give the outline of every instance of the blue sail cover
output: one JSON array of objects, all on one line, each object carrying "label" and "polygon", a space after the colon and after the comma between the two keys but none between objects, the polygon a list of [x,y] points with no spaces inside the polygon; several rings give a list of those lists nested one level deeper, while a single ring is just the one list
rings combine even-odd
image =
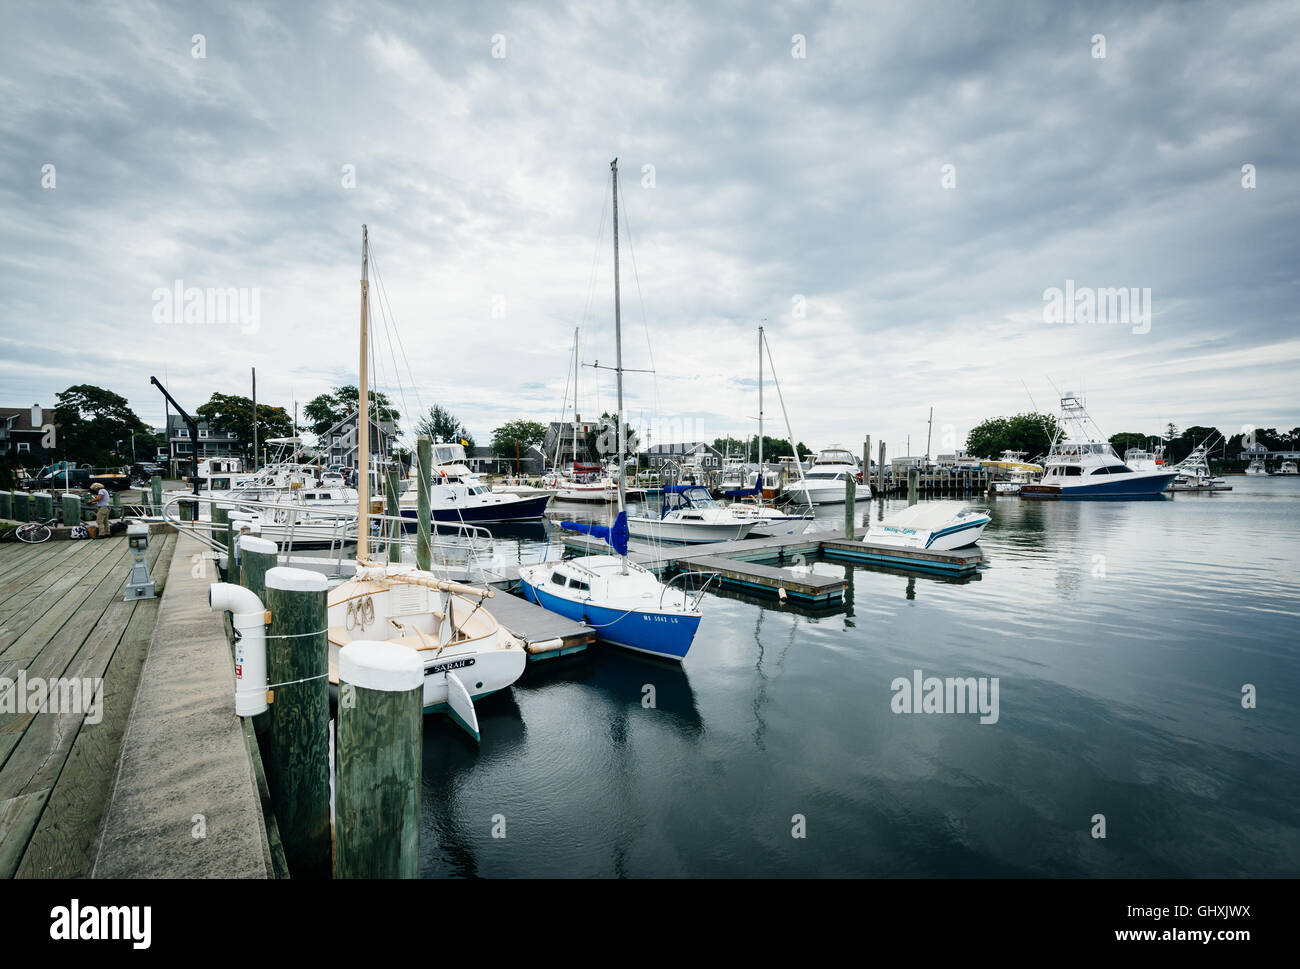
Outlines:
[{"label": "blue sail cover", "polygon": [[605,540],[620,556],[626,556],[628,547],[629,536],[626,511],[620,511],[613,525],[609,527],[585,523],[564,521],[560,523],[563,529],[591,535]]},{"label": "blue sail cover", "polygon": [[724,497],[740,498],[760,496],[761,490],[757,488],[742,488],[738,489],[728,490],[724,492]]}]

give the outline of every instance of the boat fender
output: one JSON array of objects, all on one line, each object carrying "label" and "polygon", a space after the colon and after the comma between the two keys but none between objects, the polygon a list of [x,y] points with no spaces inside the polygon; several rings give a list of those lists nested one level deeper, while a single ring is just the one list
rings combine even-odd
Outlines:
[{"label": "boat fender", "polygon": [[246,717],[265,712],[268,706],[265,625],[268,614],[257,594],[241,586],[227,583],[213,583],[209,590],[209,607],[215,611],[231,611],[235,638],[235,716]]}]

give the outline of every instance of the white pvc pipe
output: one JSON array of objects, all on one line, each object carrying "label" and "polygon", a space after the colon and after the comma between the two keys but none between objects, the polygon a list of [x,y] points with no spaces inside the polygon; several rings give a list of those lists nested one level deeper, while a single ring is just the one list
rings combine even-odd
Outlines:
[{"label": "white pvc pipe", "polygon": [[215,583],[210,586],[209,601],[212,610],[232,612],[232,622],[237,634],[235,662],[235,714],[246,718],[267,711],[267,669],[264,604],[255,593],[241,586],[227,583]]}]

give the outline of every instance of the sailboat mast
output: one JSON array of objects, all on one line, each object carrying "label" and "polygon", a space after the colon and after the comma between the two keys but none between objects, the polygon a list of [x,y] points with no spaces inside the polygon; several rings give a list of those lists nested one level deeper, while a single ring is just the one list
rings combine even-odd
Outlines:
[{"label": "sailboat mast", "polygon": [[764,327],[760,325],[759,330],[759,378],[758,382],[759,398],[758,425],[758,463],[759,467],[758,476],[759,500],[761,504],[764,485],[763,464],[763,341]]},{"label": "sailboat mast", "polygon": [[[626,465],[624,457],[626,447],[625,432],[623,417],[623,374],[622,361],[620,291],[618,237],[618,202],[617,157],[611,163],[613,207],[614,279],[615,306],[616,356],[618,445],[618,509],[620,513],[624,511],[626,479]],[[623,555],[623,573],[627,572],[626,555]]]},{"label": "sailboat mast", "polygon": [[578,386],[580,360],[579,341],[579,328],[575,327],[574,350],[574,414],[573,437],[573,453],[572,472],[576,481],[578,449],[578,423],[579,419]]},{"label": "sailboat mast", "polygon": [[369,557],[369,531],[367,517],[369,511],[370,469],[370,456],[368,374],[368,227],[363,225],[360,333],[358,419],[358,562]]}]

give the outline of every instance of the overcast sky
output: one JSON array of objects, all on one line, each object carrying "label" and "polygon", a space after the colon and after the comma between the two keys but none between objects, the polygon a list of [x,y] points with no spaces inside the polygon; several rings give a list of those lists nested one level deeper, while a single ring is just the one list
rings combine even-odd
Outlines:
[{"label": "overcast sky", "polygon": [[[292,408],[339,383],[356,381],[361,225],[367,223],[388,303],[376,317],[382,385],[408,415],[437,401],[463,418],[482,444],[505,419],[559,417],[574,326],[583,325],[583,361],[614,361],[609,161],[620,158],[624,365],[657,372],[627,375],[628,417],[660,442],[754,432],[758,324],[764,319],[794,434],[814,447],[887,440],[891,456],[923,451],[928,409],[934,407],[934,451],[951,450],[981,418],[1056,407],[1056,388],[1081,390],[1106,433],[1191,425],[1299,425],[1300,4],[854,3],[236,4],[6,3],[0,53],[0,405],[50,404],[67,385],[92,382],[123,395],[146,422],[162,422],[155,374],[191,409],[215,392],[249,394],[249,367],[257,367],[259,400]],[[1046,323],[1044,291],[1149,288],[1150,321]],[[260,302],[253,323],[157,322],[178,280],[186,287],[238,288]],[[614,406],[613,375],[584,367],[579,394],[584,416]],[[772,384],[765,409],[773,434],[785,436]],[[389,352],[383,321],[400,333],[404,355]]]}]

